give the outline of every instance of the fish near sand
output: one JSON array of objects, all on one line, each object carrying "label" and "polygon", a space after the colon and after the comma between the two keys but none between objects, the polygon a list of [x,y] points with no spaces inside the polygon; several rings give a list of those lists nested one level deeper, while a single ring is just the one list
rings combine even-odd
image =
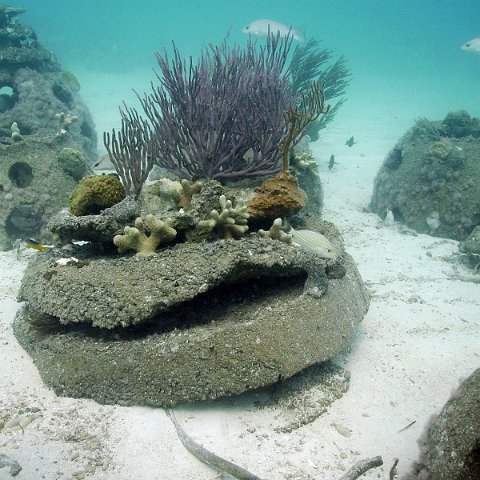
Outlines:
[{"label": "fish near sand", "polygon": [[338,164],[335,160],[335,157],[333,153],[330,157],[328,164],[328,169],[331,170],[335,167],[334,166]]},{"label": "fish near sand", "polygon": [[24,241],[26,247],[34,249],[38,251],[47,251],[49,250],[53,247],[49,245],[45,245],[33,239],[29,238],[28,238]]},{"label": "fish near sand", "polygon": [[294,39],[300,42],[304,42],[304,37],[302,33],[295,29],[284,24],[272,20],[264,19],[259,19],[249,23],[249,24],[242,29],[243,33],[258,37],[267,37],[270,32],[275,35],[279,33],[281,37],[285,37],[290,34]]},{"label": "fish near sand", "polygon": [[467,42],[461,46],[461,49],[467,51],[475,53],[480,53],[480,37],[477,37]]},{"label": "fish near sand", "polygon": [[349,138],[345,143],[348,147],[352,147],[353,145],[357,143],[354,138],[353,136]]},{"label": "fish near sand", "polygon": [[292,240],[303,248],[322,258],[329,259],[335,259],[338,255],[334,248],[327,238],[321,234],[317,232],[309,230],[295,230],[292,226],[288,232],[292,236]]}]

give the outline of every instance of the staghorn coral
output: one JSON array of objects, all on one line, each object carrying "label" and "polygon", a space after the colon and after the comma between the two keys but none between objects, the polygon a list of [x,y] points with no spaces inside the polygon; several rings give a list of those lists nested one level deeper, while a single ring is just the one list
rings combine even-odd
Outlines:
[{"label": "staghorn coral", "polygon": [[144,218],[138,217],[135,221],[135,227],[126,226],[122,235],[116,235],[113,239],[114,244],[118,247],[118,253],[124,253],[129,250],[135,250],[138,256],[146,256],[154,254],[159,245],[171,242],[175,238],[177,234],[176,230],[172,226],[173,219],[169,218],[163,221],[151,214],[147,214]]},{"label": "staghorn coral", "polygon": [[210,231],[215,230],[219,233],[221,237],[227,240],[232,239],[234,235],[244,235],[248,230],[247,221],[250,215],[247,211],[247,206],[240,203],[234,208],[231,200],[227,200],[225,195],[221,195],[219,201],[221,208],[220,214],[216,209],[211,211],[209,220],[203,220],[198,223],[198,228],[204,228]]},{"label": "staghorn coral", "polygon": [[285,243],[290,244],[292,243],[292,235],[287,233],[282,230],[282,222],[283,224],[281,217],[274,220],[272,225],[268,231],[261,229],[258,231],[258,235],[263,238],[269,238],[274,240],[278,240]]}]

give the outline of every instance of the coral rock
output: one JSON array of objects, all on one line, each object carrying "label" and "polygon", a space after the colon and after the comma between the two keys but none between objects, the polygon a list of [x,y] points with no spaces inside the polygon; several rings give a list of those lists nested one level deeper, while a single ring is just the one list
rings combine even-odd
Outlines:
[{"label": "coral rock", "polygon": [[103,209],[114,205],[125,198],[125,189],[116,175],[85,176],[69,197],[71,213],[77,216],[99,213]]},{"label": "coral rock", "polygon": [[281,217],[290,216],[296,213],[305,206],[306,198],[305,192],[299,188],[296,178],[284,172],[281,172],[274,177],[265,181],[260,187],[256,189],[256,195],[249,201],[248,208],[250,215],[254,218],[266,218],[275,219]]}]

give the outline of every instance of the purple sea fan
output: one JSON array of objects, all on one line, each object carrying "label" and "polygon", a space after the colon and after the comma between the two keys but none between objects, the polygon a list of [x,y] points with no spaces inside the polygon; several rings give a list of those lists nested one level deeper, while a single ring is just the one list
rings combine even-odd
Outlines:
[{"label": "purple sea fan", "polygon": [[269,35],[266,46],[257,48],[255,42],[250,39],[245,50],[236,46],[230,49],[224,41],[219,47],[211,45],[203,51],[198,61],[194,63],[191,57],[188,62],[182,59],[177,48],[173,46],[173,57],[170,61],[166,52],[162,55],[155,54],[162,74],[157,76],[160,83],[157,87],[152,86],[152,92],[140,99],[142,107],[151,124],[157,164],[180,177],[190,179],[194,177],[221,179],[233,179],[274,174],[280,170],[280,155],[277,148],[286,131],[285,114],[297,99],[289,87],[288,72],[285,66],[292,39]]},{"label": "purple sea fan", "polygon": [[117,132],[112,129],[112,133],[104,132],[104,144],[111,161],[116,171],[119,176],[127,194],[133,194],[137,197],[139,196],[143,185],[154,165],[156,155],[154,150],[155,144],[152,140],[152,135],[150,127],[146,121],[142,119],[134,109],[130,109],[124,105],[124,109],[120,109],[122,120],[122,128]]}]

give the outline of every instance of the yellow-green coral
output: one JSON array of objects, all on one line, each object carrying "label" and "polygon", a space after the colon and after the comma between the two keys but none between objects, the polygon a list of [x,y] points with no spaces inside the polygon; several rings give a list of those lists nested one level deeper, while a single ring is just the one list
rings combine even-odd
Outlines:
[{"label": "yellow-green coral", "polygon": [[226,199],[225,195],[220,195],[219,202],[222,209],[220,213],[216,210],[212,210],[210,214],[210,219],[201,221],[198,224],[199,227],[209,230],[215,229],[223,239],[232,239],[234,235],[242,235],[248,231],[247,221],[250,215],[247,211],[248,207],[240,203],[234,209],[231,201]]},{"label": "yellow-green coral", "polygon": [[111,207],[125,198],[125,189],[116,175],[105,175],[87,176],[82,179],[75,190],[69,195],[70,211],[73,215],[79,216],[98,213],[105,208]]},{"label": "yellow-green coral", "polygon": [[[126,226],[124,229],[124,234],[115,236],[113,242],[118,248],[118,253],[124,253],[129,250],[135,250],[139,256],[145,256],[154,254],[159,245],[171,242],[176,237],[177,231],[172,227],[173,219],[167,218],[164,222],[151,214],[147,214],[144,218],[138,217],[135,221],[135,227]],[[146,232],[150,232],[148,236]]]}]

